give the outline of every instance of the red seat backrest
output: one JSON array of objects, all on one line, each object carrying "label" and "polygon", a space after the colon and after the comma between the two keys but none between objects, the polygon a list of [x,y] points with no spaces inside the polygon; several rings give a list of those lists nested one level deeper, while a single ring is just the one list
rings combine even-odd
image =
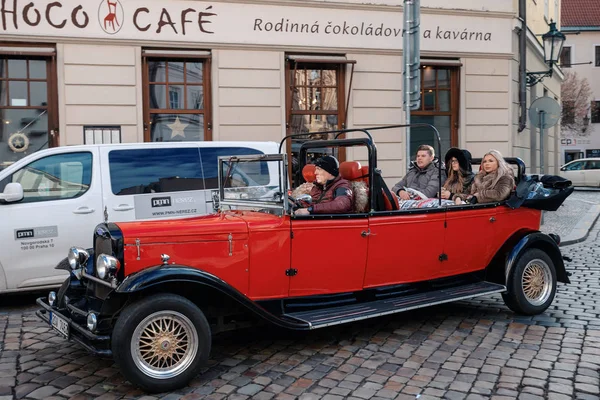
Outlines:
[{"label": "red seat backrest", "polygon": [[340,163],[339,170],[341,177],[349,181],[359,180],[362,176],[361,164],[357,161],[347,161]]},{"label": "red seat backrest", "polygon": [[302,173],[304,178],[306,182],[313,183],[316,179],[315,170],[316,166],[313,164],[308,164],[303,167]]},{"label": "red seat backrest", "polygon": [[367,165],[361,167],[362,178],[364,183],[367,185],[368,188],[369,184],[369,166]]},{"label": "red seat backrest", "polygon": [[392,192],[392,197],[395,203],[395,207],[393,206],[388,198],[385,194],[385,192],[382,188],[383,197],[386,211],[390,211],[399,210],[399,202],[398,197],[394,194]]}]

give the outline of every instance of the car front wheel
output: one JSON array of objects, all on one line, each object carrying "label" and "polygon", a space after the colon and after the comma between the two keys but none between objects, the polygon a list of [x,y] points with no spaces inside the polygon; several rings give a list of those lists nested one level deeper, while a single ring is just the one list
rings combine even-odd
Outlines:
[{"label": "car front wheel", "polygon": [[180,296],[169,294],[160,294],[144,299],[125,309],[119,317],[113,331],[112,346],[113,355],[123,374],[130,382],[148,392],[156,393],[170,391],[184,386],[197,375],[208,359],[211,346],[211,335],[209,325],[203,313],[195,304]]},{"label": "car front wheel", "polygon": [[539,249],[532,248],[525,251],[518,260],[508,278],[507,285],[507,291],[502,294],[504,300],[507,306],[516,313],[527,315],[535,315],[544,312],[551,304],[555,296],[557,283],[555,267],[553,262],[547,254]]}]

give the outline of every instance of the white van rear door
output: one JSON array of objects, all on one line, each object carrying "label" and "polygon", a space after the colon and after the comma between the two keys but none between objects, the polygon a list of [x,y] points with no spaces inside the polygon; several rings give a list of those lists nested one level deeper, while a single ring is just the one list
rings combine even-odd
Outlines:
[{"label": "white van rear door", "polygon": [[103,220],[101,186],[99,170],[98,151],[96,147],[75,150],[64,148],[51,152],[40,153],[38,158],[10,174],[8,181],[21,183],[24,191],[24,200],[14,203],[0,204],[0,217],[3,227],[0,231],[0,242],[3,250],[0,254],[0,261],[6,277],[6,289],[12,290],[59,284],[66,278],[67,273],[53,269],[67,254],[70,247],[75,246],[86,248],[92,247],[93,228]]},{"label": "white van rear door", "polygon": [[195,144],[158,144],[149,144],[101,148],[103,164],[102,177],[105,189],[104,202],[111,222],[121,222],[150,219],[181,218],[207,214],[207,209],[199,150]]}]

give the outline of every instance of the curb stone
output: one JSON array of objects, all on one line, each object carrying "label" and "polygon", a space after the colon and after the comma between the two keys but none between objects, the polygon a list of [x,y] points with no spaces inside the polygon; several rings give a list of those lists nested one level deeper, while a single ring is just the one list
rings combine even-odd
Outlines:
[{"label": "curb stone", "polygon": [[566,246],[578,243],[586,240],[592,227],[598,219],[600,215],[600,205],[593,205],[590,209],[578,223],[575,227],[564,240],[561,240],[560,246]]}]

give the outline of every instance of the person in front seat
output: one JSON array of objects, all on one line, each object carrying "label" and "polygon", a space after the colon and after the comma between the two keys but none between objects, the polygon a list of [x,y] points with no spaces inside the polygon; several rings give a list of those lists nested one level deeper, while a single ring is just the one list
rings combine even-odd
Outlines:
[{"label": "person in front seat", "polygon": [[[440,189],[440,181],[438,175],[438,167],[434,161],[435,155],[433,147],[426,145],[420,145],[417,150],[416,162],[413,162],[407,174],[392,188],[392,192],[398,195],[401,200],[408,200],[412,198],[406,189],[414,189],[422,193],[429,198],[435,197]],[[441,180],[443,183],[446,179],[446,175],[442,168],[441,175]]]},{"label": "person in front seat", "polygon": [[295,215],[325,214],[340,213],[349,213],[353,211],[353,194],[348,181],[342,178],[339,174],[339,162],[335,157],[329,156],[324,156],[315,161],[315,169],[316,181],[310,192],[312,203],[306,208],[301,208],[295,211]]}]

